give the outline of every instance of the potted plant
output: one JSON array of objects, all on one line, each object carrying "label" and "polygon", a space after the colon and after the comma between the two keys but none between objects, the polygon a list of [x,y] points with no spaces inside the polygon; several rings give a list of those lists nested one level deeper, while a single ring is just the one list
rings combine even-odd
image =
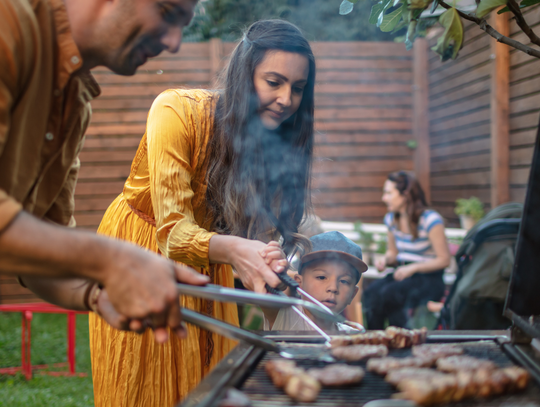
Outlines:
[{"label": "potted plant", "polygon": [[373,265],[375,266],[379,260],[384,260],[386,255],[387,248],[387,244],[386,235],[380,236],[379,234],[376,239],[376,249],[374,253],[373,254]]},{"label": "potted plant", "polygon": [[354,223],[354,230],[358,232],[359,238],[358,243],[362,249],[363,260],[367,265],[371,264],[372,257],[373,251],[373,243],[374,245],[373,233],[368,232],[362,229],[362,222],[358,221]]},{"label": "potted plant", "polygon": [[483,205],[479,198],[473,196],[468,199],[461,198],[456,200],[456,207],[454,211],[458,215],[460,219],[461,227],[469,231],[484,215]]}]

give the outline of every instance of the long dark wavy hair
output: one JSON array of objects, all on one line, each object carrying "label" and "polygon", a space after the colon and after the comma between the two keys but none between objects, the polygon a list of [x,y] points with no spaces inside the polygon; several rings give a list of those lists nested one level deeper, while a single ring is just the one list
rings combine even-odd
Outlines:
[{"label": "long dark wavy hair", "polygon": [[[214,134],[209,144],[209,166],[207,172],[208,186],[206,196],[209,213],[214,219],[213,229],[219,233],[254,239],[271,231],[278,231],[284,239],[284,247],[287,253],[294,247],[309,248],[309,240],[297,232],[305,212],[311,210],[310,193],[310,174],[313,151],[315,60],[311,47],[299,29],[292,24],[281,20],[266,20],[257,22],[250,26],[232,53],[229,64],[222,78],[224,89],[220,94],[216,107]],[[298,110],[275,130],[265,130],[259,116],[259,103],[253,80],[255,70],[269,51],[283,51],[295,53],[305,56],[309,63],[309,73]]]},{"label": "long dark wavy hair", "polygon": [[[414,240],[418,237],[418,225],[420,216],[428,206],[425,196],[425,194],[419,182],[413,173],[405,171],[400,171],[389,174],[387,179],[395,183],[397,189],[401,195],[405,197],[406,203],[406,210],[408,217],[409,229]],[[399,212],[394,212],[394,218],[396,223],[399,222],[400,214]]]}]

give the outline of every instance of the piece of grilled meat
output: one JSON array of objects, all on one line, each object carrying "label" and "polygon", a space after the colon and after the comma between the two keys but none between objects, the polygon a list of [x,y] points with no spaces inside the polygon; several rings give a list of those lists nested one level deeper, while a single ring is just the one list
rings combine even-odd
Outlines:
[{"label": "piece of grilled meat", "polygon": [[450,357],[448,356],[462,355],[464,352],[463,348],[455,345],[449,344],[422,344],[420,345],[413,346],[412,350],[412,354],[417,357],[430,358],[434,361],[440,358]]},{"label": "piece of grilled meat", "polygon": [[420,344],[425,342],[427,333],[427,329],[425,328],[412,330],[390,326],[384,330],[373,331],[361,334],[342,336],[336,337],[331,340],[331,346],[335,347],[364,344],[379,345],[384,345],[393,348],[404,348]]},{"label": "piece of grilled meat", "polygon": [[304,373],[297,374],[290,376],[284,388],[286,394],[294,400],[302,402],[312,402],[316,400],[321,389],[321,385],[318,380],[307,373],[303,372]]},{"label": "piece of grilled meat", "polygon": [[388,352],[388,348],[383,345],[351,345],[345,346],[337,347],[331,350],[331,354],[338,359],[353,362],[373,357],[382,357],[387,356]]},{"label": "piece of grilled meat", "polygon": [[307,373],[315,378],[324,386],[330,387],[335,386],[345,386],[360,383],[364,377],[365,373],[361,367],[355,366],[351,366],[344,364],[334,364],[321,368],[312,368],[307,371]]},{"label": "piece of grilled meat", "polygon": [[385,357],[383,358],[373,358],[369,359],[367,363],[367,367],[368,371],[372,371],[379,374],[384,375],[388,374],[391,371],[404,368],[406,367],[419,368],[431,367],[433,365],[433,361],[431,358],[413,357],[398,358],[394,357]]},{"label": "piece of grilled meat", "polygon": [[284,387],[290,378],[290,377],[304,373],[304,369],[297,367],[295,361],[281,360],[271,360],[266,363],[265,369],[267,373],[276,387],[280,388]]},{"label": "piece of grilled meat", "polygon": [[479,359],[474,357],[462,355],[457,355],[443,358],[439,358],[436,362],[437,369],[441,371],[446,372],[468,371],[482,369],[493,370],[498,367],[492,362],[488,360],[483,359]]}]

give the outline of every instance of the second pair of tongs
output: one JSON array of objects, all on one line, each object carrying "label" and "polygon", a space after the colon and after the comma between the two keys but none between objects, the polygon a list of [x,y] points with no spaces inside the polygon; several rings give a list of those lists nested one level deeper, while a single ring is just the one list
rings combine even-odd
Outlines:
[{"label": "second pair of tongs", "polygon": [[251,291],[227,288],[217,285],[209,284],[205,286],[194,286],[179,283],[177,286],[179,294],[223,302],[230,302],[256,305],[261,307],[274,308],[284,308],[294,306],[300,306],[307,310],[317,318],[334,323],[346,323],[346,319],[341,315],[331,312],[317,304],[292,297],[263,294],[259,294]]}]

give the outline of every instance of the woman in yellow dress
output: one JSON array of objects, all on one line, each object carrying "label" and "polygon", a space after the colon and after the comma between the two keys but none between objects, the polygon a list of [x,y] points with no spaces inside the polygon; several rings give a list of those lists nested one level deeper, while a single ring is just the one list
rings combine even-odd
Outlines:
[{"label": "woman in yellow dress", "polygon": [[[283,238],[285,252],[306,241],[296,232],[309,202],[309,181],[312,154],[315,68],[314,57],[308,42],[294,25],[280,20],[255,22],[247,31],[233,53],[226,73],[223,92],[172,89],[164,92],[154,101],[148,116],[146,132],[141,141],[123,191],[109,207],[99,227],[99,233],[131,241],[210,276],[212,283],[233,288],[233,267],[247,288],[263,293],[266,282],[274,287],[280,283],[275,273],[283,270],[286,262],[262,258],[261,251],[270,239]],[[233,348],[235,342],[188,325],[187,339],[182,341],[172,334],[166,344],[156,344],[149,330],[142,334],[115,330],[96,314],[90,314],[90,340],[95,401],[95,406],[170,406],[186,395],[217,362]],[[236,305],[183,297],[181,305],[236,325],[238,321]]]}]

